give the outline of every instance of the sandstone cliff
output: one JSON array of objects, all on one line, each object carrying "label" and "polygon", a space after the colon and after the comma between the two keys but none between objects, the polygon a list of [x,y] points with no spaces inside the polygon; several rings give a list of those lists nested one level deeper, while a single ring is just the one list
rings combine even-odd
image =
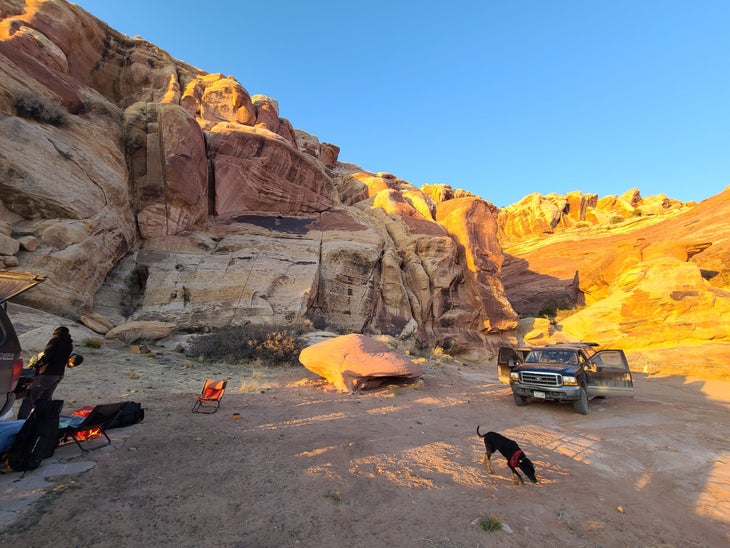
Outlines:
[{"label": "sandstone cliff", "polygon": [[441,346],[453,354],[477,360],[511,337],[517,318],[505,296],[500,279],[502,257],[494,209],[480,198],[447,191],[440,199],[388,174],[375,174],[338,161],[339,148],[298,129],[280,115],[276,99],[250,94],[236,79],[191,67],[147,42],[120,34],[75,5],[62,1],[1,0],[0,15],[0,259],[6,268],[28,270],[48,276],[48,282],[24,296],[25,303],[76,318],[106,318],[112,325],[131,320],[173,321],[182,329],[198,330],[252,322],[283,324],[307,321],[341,331],[392,334],[414,347]]},{"label": "sandstone cliff", "polygon": [[[293,126],[270,96],[251,94],[233,78],[192,67],[147,42],[120,34],[73,4],[58,0],[0,0],[0,267],[43,273],[49,280],[22,298],[25,304],[78,319],[100,331],[135,320],[158,320],[192,331],[253,322],[282,325],[305,322],[343,332],[392,335],[409,348],[438,346],[466,360],[485,360],[505,342],[585,338],[633,350],[715,346],[696,359],[718,363],[730,355],[728,191],[699,204],[682,203],[663,195],[645,198],[634,188],[619,196],[534,194],[500,210],[480,197],[442,185],[415,186],[391,174],[372,172],[338,160],[339,148]],[[566,309],[554,323],[517,319],[559,306]]]}]

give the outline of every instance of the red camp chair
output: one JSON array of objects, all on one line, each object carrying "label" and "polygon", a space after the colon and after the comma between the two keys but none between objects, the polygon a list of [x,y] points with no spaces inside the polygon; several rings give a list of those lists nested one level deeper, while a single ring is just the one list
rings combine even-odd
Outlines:
[{"label": "red camp chair", "polygon": [[218,380],[211,380],[209,379],[205,381],[202,391],[197,397],[191,412],[210,413],[215,413],[220,406],[220,401],[222,398],[228,381]]}]

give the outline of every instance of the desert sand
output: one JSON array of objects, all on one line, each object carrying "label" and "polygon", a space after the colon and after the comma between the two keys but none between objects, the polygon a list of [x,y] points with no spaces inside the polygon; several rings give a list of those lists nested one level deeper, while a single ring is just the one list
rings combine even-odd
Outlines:
[{"label": "desert sand", "polygon": [[[729,383],[635,371],[635,397],[593,400],[587,417],[574,413],[570,406],[545,402],[515,407],[508,387],[498,382],[495,365],[464,365],[441,356],[423,362],[423,382],[344,395],[301,366],[274,368],[263,365],[202,364],[177,351],[184,339],[149,343],[150,354],[135,354],[128,345],[106,341],[99,350],[82,346],[84,340],[98,336],[73,323],[71,332],[86,362],[68,373],[55,393],[69,413],[80,406],[131,400],[141,402],[146,412],[143,423],[109,431],[113,444],[84,454],[73,443],[60,446],[36,471],[0,474],[0,544],[6,546],[318,546],[464,547],[469,546],[722,546],[730,543]],[[476,434],[477,425],[513,437],[536,466],[539,484],[514,485],[504,459],[493,456],[493,476],[480,464],[485,448]],[[15,310],[25,349],[42,346],[58,320]],[[229,380],[220,411],[206,416],[190,411],[206,377]],[[491,533],[479,526],[479,518],[497,517],[505,526]]]}]

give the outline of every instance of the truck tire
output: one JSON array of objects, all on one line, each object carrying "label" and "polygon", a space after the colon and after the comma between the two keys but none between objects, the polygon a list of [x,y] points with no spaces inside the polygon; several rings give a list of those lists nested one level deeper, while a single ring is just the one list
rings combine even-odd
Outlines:
[{"label": "truck tire", "polygon": [[514,401],[517,406],[523,406],[527,405],[528,401],[527,397],[524,397],[513,393],[513,395]]},{"label": "truck tire", "polygon": [[586,392],[584,388],[580,388],[580,396],[578,400],[573,401],[573,407],[574,411],[583,415],[587,415],[589,411],[588,400]]}]

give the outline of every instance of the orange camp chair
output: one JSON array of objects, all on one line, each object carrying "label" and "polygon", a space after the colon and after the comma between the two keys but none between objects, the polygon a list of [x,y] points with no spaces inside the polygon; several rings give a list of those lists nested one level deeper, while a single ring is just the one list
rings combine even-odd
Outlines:
[{"label": "orange camp chair", "polygon": [[215,413],[220,406],[220,401],[222,398],[228,381],[218,380],[213,380],[209,379],[205,381],[202,391],[197,397],[191,412],[211,413]]}]

